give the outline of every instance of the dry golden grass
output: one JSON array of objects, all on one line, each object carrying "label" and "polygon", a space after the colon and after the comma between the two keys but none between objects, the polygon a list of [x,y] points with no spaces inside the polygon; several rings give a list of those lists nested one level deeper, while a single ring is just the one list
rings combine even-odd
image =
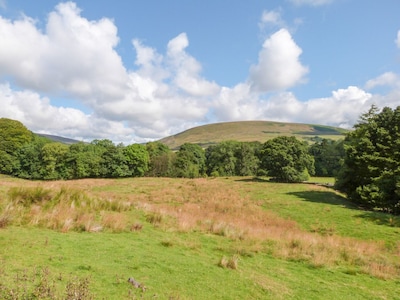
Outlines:
[{"label": "dry golden grass", "polygon": [[[28,210],[8,202],[0,215],[0,220],[11,219],[18,223],[45,227],[63,231],[75,230],[90,231],[110,230],[116,232],[132,230],[141,224],[128,218],[126,211],[134,209],[143,211],[148,222],[166,229],[187,232],[194,230],[224,236],[231,239],[240,241],[247,250],[239,249],[238,254],[242,251],[266,251],[279,258],[305,261],[316,267],[345,265],[355,266],[364,272],[380,278],[388,278],[400,276],[400,266],[398,261],[393,261],[393,254],[399,256],[400,249],[394,250],[388,256],[384,243],[373,241],[365,241],[343,237],[333,234],[323,235],[301,229],[296,222],[282,218],[267,210],[240,189],[235,187],[232,180],[214,179],[161,179],[139,178],[132,180],[84,180],[64,182],[43,182],[39,183],[25,182],[27,187],[39,186],[52,191],[53,198],[58,198],[58,203],[46,209],[46,203],[32,205]],[[238,267],[236,262],[223,259],[220,264],[232,268]],[[9,189],[22,183],[10,181],[6,183]]]}]

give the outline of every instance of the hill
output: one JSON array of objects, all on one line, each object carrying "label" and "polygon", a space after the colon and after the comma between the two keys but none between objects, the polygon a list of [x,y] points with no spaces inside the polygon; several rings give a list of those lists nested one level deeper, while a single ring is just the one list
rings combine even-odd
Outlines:
[{"label": "hill", "polygon": [[160,141],[168,146],[172,149],[177,149],[181,145],[185,143],[194,143],[206,147],[213,144],[228,140],[245,141],[245,142],[258,141],[262,143],[277,136],[294,136],[303,140],[315,140],[315,138],[338,139],[344,138],[344,134],[349,131],[344,129],[330,126],[316,125],[296,123],[289,123],[266,121],[241,121],[239,122],[230,122],[210,124],[192,128],[172,136],[161,139]]},{"label": "hill", "polygon": [[80,141],[73,139],[63,137],[59,136],[45,134],[35,133],[35,134],[39,136],[44,137],[54,142],[58,142],[69,145],[79,143]]}]

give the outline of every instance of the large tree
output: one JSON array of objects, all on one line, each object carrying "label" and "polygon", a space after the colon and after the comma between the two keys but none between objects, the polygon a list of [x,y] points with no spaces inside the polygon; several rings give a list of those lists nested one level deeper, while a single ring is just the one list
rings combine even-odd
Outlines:
[{"label": "large tree", "polygon": [[184,143],[180,148],[176,155],[176,158],[173,163],[173,167],[172,176],[178,177],[182,177],[191,178],[201,177],[205,175],[206,163],[205,152],[198,144]]},{"label": "large tree", "polygon": [[343,164],[344,154],[343,140],[336,141],[327,139],[323,139],[320,141],[318,141],[311,145],[309,150],[310,154],[314,157],[315,163],[315,176],[326,176],[331,177],[336,176],[342,167]]},{"label": "large tree", "polygon": [[371,209],[380,209],[384,211],[396,214],[400,214],[400,105],[395,109],[385,107],[380,113],[377,107],[373,106],[368,112],[362,115],[359,122],[354,126],[355,130],[347,134],[345,141],[345,157],[343,169],[337,176],[336,185],[337,188],[347,194],[349,199]]},{"label": "large tree", "polygon": [[124,149],[124,153],[129,170],[129,176],[143,176],[148,171],[149,161],[149,155],[145,145],[137,144],[133,144],[125,147]]},{"label": "large tree", "polygon": [[26,128],[21,122],[15,120],[4,118],[0,118],[0,173],[7,174],[12,174],[18,166],[18,162],[16,157],[17,153],[23,146],[27,144],[33,140],[33,133]]},{"label": "large tree", "polygon": [[273,177],[274,180],[281,182],[299,182],[308,180],[309,176],[314,174],[314,160],[308,151],[308,145],[304,142],[300,141],[294,137],[281,136],[270,140],[264,143],[260,152],[261,168],[266,171],[269,176]]}]

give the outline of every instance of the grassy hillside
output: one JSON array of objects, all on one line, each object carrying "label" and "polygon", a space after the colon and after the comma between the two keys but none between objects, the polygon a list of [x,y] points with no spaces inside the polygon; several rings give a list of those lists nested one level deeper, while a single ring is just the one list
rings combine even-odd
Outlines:
[{"label": "grassy hillside", "polygon": [[295,136],[300,139],[309,140],[316,136],[321,138],[334,139],[338,139],[342,138],[346,130],[328,126],[293,123],[287,123],[264,121],[243,121],[239,122],[231,122],[210,124],[196,127],[166,138],[159,140],[175,150],[184,143],[194,143],[206,146],[227,140],[248,141],[257,141],[264,142],[272,138],[279,136]]},{"label": "grassy hillside", "polygon": [[[161,178],[136,178],[132,179],[35,182],[0,177],[0,299],[12,288],[14,295],[35,295],[87,295],[81,299],[134,299],[257,299],[398,299],[398,286],[400,279],[400,219],[392,216],[360,210],[330,188],[312,184],[282,184],[248,178],[181,179]],[[129,276],[146,285],[146,292],[127,283]]]},{"label": "grassy hillside", "polygon": [[73,139],[63,137],[59,136],[45,134],[35,133],[37,135],[48,139],[54,142],[58,142],[69,145],[79,143],[80,141]]}]

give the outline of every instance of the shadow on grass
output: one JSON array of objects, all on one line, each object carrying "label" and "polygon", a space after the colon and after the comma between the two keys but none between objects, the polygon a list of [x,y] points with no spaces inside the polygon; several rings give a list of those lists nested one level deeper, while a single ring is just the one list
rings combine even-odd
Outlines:
[{"label": "shadow on grass", "polygon": [[383,225],[391,227],[395,227],[400,228],[400,216],[395,216],[387,213],[372,211],[365,211],[355,217],[361,218],[374,223],[378,225]]},{"label": "shadow on grass", "polygon": [[305,201],[317,203],[321,203],[333,205],[338,205],[346,208],[353,209],[362,209],[349,201],[344,197],[329,191],[302,191],[300,192],[290,192],[286,194],[291,195],[292,195]]},{"label": "shadow on grass", "polygon": [[349,201],[344,197],[329,191],[304,191],[300,192],[291,192],[286,194],[292,195],[305,201],[317,203],[322,203],[332,205],[338,205],[349,209],[358,210],[360,214],[355,215],[356,218],[361,218],[378,225],[383,225],[391,227],[400,227],[400,216],[396,216],[389,214],[381,212],[376,211],[368,210],[353,203]]},{"label": "shadow on grass", "polygon": [[242,182],[271,182],[270,178],[254,177],[250,178],[243,178],[235,180],[235,181]]}]

